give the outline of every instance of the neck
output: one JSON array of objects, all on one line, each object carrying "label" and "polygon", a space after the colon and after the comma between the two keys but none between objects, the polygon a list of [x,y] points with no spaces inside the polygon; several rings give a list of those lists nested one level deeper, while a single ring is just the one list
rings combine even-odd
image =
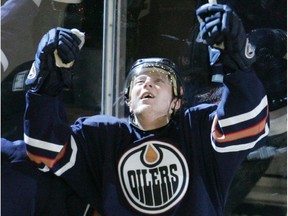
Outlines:
[{"label": "neck", "polygon": [[164,116],[156,118],[150,117],[146,118],[148,117],[138,116],[134,116],[133,123],[140,129],[146,131],[150,130],[154,130],[162,127],[168,124],[170,120],[171,119],[167,116]]}]

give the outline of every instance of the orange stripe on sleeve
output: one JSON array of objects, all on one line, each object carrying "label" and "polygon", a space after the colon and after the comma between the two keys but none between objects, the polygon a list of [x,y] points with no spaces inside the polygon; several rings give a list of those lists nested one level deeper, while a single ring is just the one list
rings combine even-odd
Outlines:
[{"label": "orange stripe on sleeve", "polygon": [[58,160],[59,161],[64,156],[66,148],[66,145],[64,145],[62,149],[56,157],[57,158],[52,159],[36,155],[29,152],[27,152],[27,154],[30,160],[38,164],[43,164],[50,168],[52,168]]},{"label": "orange stripe on sleeve", "polygon": [[227,134],[224,134],[220,132],[220,131],[216,129],[216,125],[218,121],[218,119],[216,115],[213,121],[212,128],[213,128],[212,133],[213,138],[219,143],[229,142],[244,138],[250,137],[258,134],[264,130],[265,128],[267,117],[266,117],[257,124],[248,128],[244,129],[243,130]]}]

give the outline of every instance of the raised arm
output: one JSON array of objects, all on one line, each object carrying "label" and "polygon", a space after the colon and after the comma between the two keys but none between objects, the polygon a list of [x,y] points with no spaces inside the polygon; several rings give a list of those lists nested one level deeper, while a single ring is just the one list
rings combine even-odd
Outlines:
[{"label": "raised arm", "polygon": [[[213,123],[211,140],[215,150],[222,153],[229,152],[236,152],[253,148],[259,143],[263,143],[269,131],[268,114],[268,106],[267,97],[261,82],[258,79],[251,66],[255,59],[255,48],[249,41],[247,37],[241,20],[229,6],[217,4],[205,4],[198,9],[196,13],[200,24],[200,32],[198,37],[198,41],[208,45],[210,53],[210,62],[212,66],[219,64],[222,68],[224,91]],[[220,43],[223,46],[219,47]]]},{"label": "raised arm", "polygon": [[26,81],[26,85],[30,86],[30,90],[26,94],[26,109],[24,123],[24,139],[27,144],[27,150],[29,158],[33,161],[39,164],[44,164],[48,167],[52,167],[63,155],[67,143],[70,142],[71,134],[70,125],[67,125],[66,114],[58,96],[64,88],[71,88],[72,74],[73,67],[79,56],[80,50],[84,42],[84,34],[75,29],[54,28],[44,35],[40,42],[35,56],[35,60]]},{"label": "raised arm", "polygon": [[211,169],[207,169],[207,176],[214,182],[217,189],[217,196],[222,196],[223,203],[226,198],[230,184],[234,176],[240,165],[249,153],[265,144],[269,133],[269,121],[268,100],[262,84],[256,75],[251,66],[255,60],[255,49],[248,40],[243,26],[241,20],[230,7],[226,5],[212,4],[207,4],[202,6],[197,10],[197,14],[200,25],[200,32],[198,37],[198,41],[208,45],[210,57],[210,63],[212,67],[216,67],[222,78],[216,81],[223,83],[223,92],[217,109],[213,116],[213,122],[210,131],[210,142],[208,143],[212,145],[211,157],[204,158]]}]

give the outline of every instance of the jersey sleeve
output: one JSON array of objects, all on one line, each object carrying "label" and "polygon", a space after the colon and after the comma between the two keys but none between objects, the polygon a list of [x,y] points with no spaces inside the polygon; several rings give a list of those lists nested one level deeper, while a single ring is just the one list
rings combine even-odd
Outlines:
[{"label": "jersey sleeve", "polygon": [[[199,142],[195,143],[194,151],[196,152],[197,161],[203,168],[202,178],[204,182],[209,182],[208,190],[212,197],[218,197],[214,199],[224,204],[228,193],[229,188],[237,170],[250,152],[264,145],[267,139],[269,131],[269,115],[267,97],[261,82],[258,79],[254,72],[239,71],[225,76],[224,81],[224,88],[220,102],[217,107],[212,107],[208,106],[201,112],[197,112],[191,121],[195,120],[200,123],[198,127],[201,132],[199,136]],[[209,125],[206,118],[209,118]]]},{"label": "jersey sleeve", "polygon": [[[52,172],[56,175],[64,179],[79,195],[84,202],[89,204],[95,209],[101,209],[101,198],[103,166],[103,157],[110,157],[109,155],[112,151],[114,137],[120,137],[121,129],[115,117],[114,119],[99,115],[97,116],[83,117],[79,118],[74,124],[70,125],[67,120],[64,107],[60,99],[44,95],[39,95],[28,92],[26,98],[26,110],[24,124],[24,136],[28,155],[31,160],[39,164],[39,169],[44,172]],[[111,170],[115,167],[109,161],[109,168],[106,167],[107,170]],[[104,155],[106,151],[108,155]]]},{"label": "jersey sleeve", "polygon": [[27,152],[30,159],[38,164],[44,164],[48,167],[53,167],[55,163],[63,157],[64,151],[67,151],[69,143],[73,141],[71,139],[72,131],[70,126],[68,123],[65,111],[63,106],[61,100],[56,97],[52,97],[44,95],[40,95],[32,93],[28,91],[26,95],[26,108],[24,120],[24,140],[26,144]]},{"label": "jersey sleeve", "polygon": [[238,71],[238,72],[226,75],[224,79],[224,91],[213,122],[211,132],[211,142],[215,151],[220,153],[233,152],[237,152],[251,149],[258,145],[264,144],[269,132],[269,117],[268,102],[266,94],[261,82],[258,79],[256,75],[253,71]]},{"label": "jersey sleeve", "polygon": [[224,77],[224,91],[221,100],[214,117],[211,129],[211,138],[212,149],[214,149],[215,163],[214,167],[217,173],[218,185],[218,191],[222,191],[225,198],[229,187],[236,172],[249,153],[265,144],[269,133],[269,117],[268,102],[266,94],[261,82],[258,79],[256,75],[253,71],[239,71]]}]

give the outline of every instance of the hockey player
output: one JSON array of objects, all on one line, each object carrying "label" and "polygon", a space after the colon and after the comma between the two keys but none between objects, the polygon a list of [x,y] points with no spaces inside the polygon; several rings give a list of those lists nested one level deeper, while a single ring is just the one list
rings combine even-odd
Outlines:
[{"label": "hockey player", "polygon": [[50,30],[40,41],[33,66],[26,82],[31,87],[26,96],[27,104],[24,122],[28,156],[45,172],[52,172],[64,179],[79,195],[82,199],[103,215],[139,215],[152,214],[157,215],[223,215],[226,197],[232,178],[240,164],[248,153],[264,144],[269,130],[267,100],[264,89],[250,66],[254,59],[255,53],[246,37],[241,21],[227,5],[207,4],[200,7],[196,12],[200,22],[199,40],[211,47],[223,43],[220,59],[224,69],[224,91],[219,104],[203,104],[184,110],[180,109],[184,90],[178,75],[178,70],[174,63],[164,58],[148,58],[137,60],[132,66],[126,81],[125,90],[125,99],[131,114],[128,120],[120,119],[112,116],[100,115],[79,118],[73,125],[68,125],[60,96],[62,89],[70,86],[71,72],[79,54],[80,39],[71,30],[58,28]]}]

